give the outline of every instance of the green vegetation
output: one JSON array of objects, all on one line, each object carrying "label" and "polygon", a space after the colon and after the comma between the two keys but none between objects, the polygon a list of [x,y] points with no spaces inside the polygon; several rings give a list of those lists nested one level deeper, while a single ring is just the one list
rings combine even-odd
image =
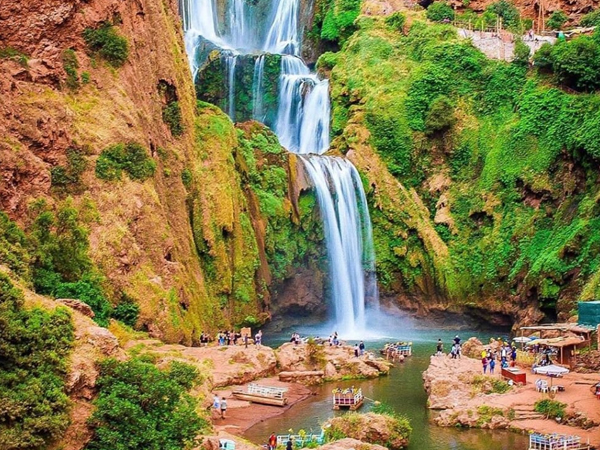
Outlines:
[{"label": "green vegetation", "polygon": [[580,26],[585,27],[600,26],[600,9],[597,9],[583,16],[580,22]]},{"label": "green vegetation", "polygon": [[66,308],[58,308],[51,312],[39,308],[29,309],[23,307],[23,293],[16,288],[5,274],[0,273],[0,364],[0,443],[0,447],[7,450],[43,448],[62,435],[69,423],[69,403],[64,387],[64,382],[67,372],[67,360],[74,338],[74,331],[69,312]]},{"label": "green vegetation", "polygon": [[208,428],[208,421],[200,417],[196,411],[197,401],[187,393],[196,383],[198,376],[197,368],[173,360],[165,370],[160,370],[146,359],[135,359],[125,362],[109,359],[101,363],[101,370],[97,385],[99,389],[99,396],[94,402],[96,408],[89,421],[94,430],[94,436],[87,448],[91,450],[113,450],[115,447],[122,450],[153,449],[158,450],[178,450],[194,446],[196,435]]},{"label": "green vegetation", "polygon": [[501,408],[491,407],[484,405],[478,407],[477,411],[479,416],[476,423],[478,427],[482,427],[487,424],[491,422],[494,416],[504,416],[504,412]]},{"label": "green vegetation", "polygon": [[126,38],[120,35],[112,24],[105,22],[98,29],[86,28],[83,33],[83,37],[87,45],[90,50],[104,59],[110,64],[115,67],[119,67],[123,65],[128,58],[129,46]]},{"label": "green vegetation", "polygon": [[124,144],[116,144],[105,149],[101,153],[96,163],[96,176],[101,179],[112,181],[121,179],[122,173],[124,170],[132,180],[143,181],[153,176],[156,169],[156,163],[149,157],[145,148],[139,144],[134,142]]},{"label": "green vegetation", "polygon": [[140,310],[139,304],[135,303],[134,299],[127,295],[128,294],[123,293],[119,302],[114,308],[111,313],[111,317],[122,322],[130,327],[134,327],[136,323],[139,316]]},{"label": "green vegetation", "polygon": [[30,257],[27,238],[24,232],[2,211],[0,211],[0,264],[5,265],[17,275],[25,279],[29,279],[30,275]]},{"label": "green vegetation", "polygon": [[11,47],[0,47],[0,59],[15,59],[23,66],[27,66],[28,62],[28,56],[18,50]]},{"label": "green vegetation", "polygon": [[453,20],[455,15],[454,11],[451,6],[444,2],[433,2],[427,9],[426,15],[429,20],[437,22],[441,22],[446,21]]},{"label": "green vegetation", "polygon": [[546,23],[547,27],[552,30],[560,30],[563,26],[568,20],[568,16],[562,10],[554,11]]},{"label": "green vegetation", "polygon": [[181,110],[178,101],[170,101],[163,109],[162,116],[163,120],[168,126],[170,130],[172,135],[177,137],[183,134],[184,128],[182,122]]},{"label": "green vegetation", "polygon": [[534,406],[534,410],[539,413],[546,415],[546,418],[554,419],[559,417],[564,418],[565,414],[566,404],[555,400],[545,399],[536,402]]},{"label": "green vegetation", "polygon": [[386,17],[385,22],[387,25],[396,31],[403,32],[404,27],[406,20],[406,16],[399,12],[394,12],[394,13]]},{"label": "green vegetation", "polygon": [[[560,75],[567,85],[591,88],[599,71],[589,37],[582,37],[551,47],[544,46],[534,57],[538,71],[528,71],[524,54],[514,64],[487,59],[467,41],[458,39],[454,28],[441,24],[427,25],[415,19],[406,35],[395,33],[381,20],[355,33],[337,55],[331,75],[334,146],[343,152],[356,148],[362,155],[360,126],[370,131],[369,141],[394,177],[407,188],[414,188],[425,209],[423,217],[416,213],[410,202],[387,203],[380,182],[383,174],[373,174],[365,184],[371,205],[378,276],[384,290],[422,293],[424,288],[474,308],[482,307],[488,299],[533,298],[551,317],[559,311],[570,312],[581,291],[590,299],[600,291],[596,274],[600,267],[600,235],[597,231],[597,173],[592,168],[600,155],[600,97],[591,94],[573,95],[552,86],[540,63],[544,58],[552,68],[554,51],[565,62],[567,52],[572,63],[560,70],[579,71],[577,80]],[[446,222],[434,223],[443,193]],[[494,9],[509,17],[511,9],[505,5]],[[437,241],[427,240],[433,232]]]},{"label": "green vegetation", "polygon": [[[341,416],[330,420],[325,430],[326,437],[328,441],[337,440],[348,437],[383,446],[392,450],[404,448],[408,443],[409,437],[412,432],[412,428],[408,419],[404,416],[398,414],[389,406],[384,405],[382,406],[375,406],[375,411],[370,412],[368,415],[363,415],[356,412],[350,412]],[[384,427],[372,434],[369,429],[369,421],[374,414],[384,421]]]},{"label": "green vegetation", "polygon": [[63,51],[62,60],[64,69],[67,75],[66,83],[67,87],[74,90],[79,88],[80,82],[77,70],[79,67],[79,65],[75,51],[72,49],[67,49]]},{"label": "green vegetation", "polygon": [[61,194],[68,193],[78,193],[82,190],[81,177],[87,168],[88,164],[87,160],[81,149],[75,148],[69,148],[66,153],[67,157],[66,165],[62,166],[62,165],[55,166],[50,169],[51,177],[51,184],[53,188]]},{"label": "green vegetation", "polygon": [[530,47],[526,45],[521,38],[517,38],[515,41],[514,56],[513,63],[524,67],[528,66],[531,53]]},{"label": "green vegetation", "polygon": [[358,17],[360,12],[361,0],[319,0],[315,2],[313,25],[307,36],[315,41],[323,40],[328,44],[337,47],[341,47],[357,28],[355,22]]}]

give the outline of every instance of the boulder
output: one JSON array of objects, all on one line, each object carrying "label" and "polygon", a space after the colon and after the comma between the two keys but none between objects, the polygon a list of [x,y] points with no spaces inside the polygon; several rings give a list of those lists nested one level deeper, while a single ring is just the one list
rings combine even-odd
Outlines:
[{"label": "boulder", "polygon": [[484,345],[480,340],[475,337],[470,337],[461,347],[461,351],[462,355],[468,357],[478,359],[476,358],[481,358],[481,355],[484,350]]},{"label": "boulder", "polygon": [[79,312],[85,316],[92,318],[94,318],[95,314],[90,306],[83,302],[77,299],[70,299],[66,298],[64,299],[56,299],[56,301],[62,304]]}]

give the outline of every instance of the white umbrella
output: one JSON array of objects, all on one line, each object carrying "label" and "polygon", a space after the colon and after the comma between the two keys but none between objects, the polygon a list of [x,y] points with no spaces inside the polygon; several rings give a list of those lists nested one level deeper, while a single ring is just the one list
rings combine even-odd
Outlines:
[{"label": "white umbrella", "polygon": [[515,337],[513,340],[514,342],[521,343],[529,342],[531,339],[531,338],[523,336],[518,336],[520,337]]},{"label": "white umbrella", "polygon": [[561,366],[552,364],[545,366],[538,366],[533,369],[534,373],[542,374],[550,376],[558,376],[566,374],[570,372],[570,370]]}]

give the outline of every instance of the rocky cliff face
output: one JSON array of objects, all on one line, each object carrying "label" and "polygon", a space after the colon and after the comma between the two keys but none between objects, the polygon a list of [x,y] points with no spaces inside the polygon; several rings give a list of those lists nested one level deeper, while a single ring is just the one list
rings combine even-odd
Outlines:
[{"label": "rocky cliff face", "polygon": [[[284,248],[284,257],[274,258],[281,235],[288,237],[301,228],[315,240],[322,238],[313,226],[312,203],[307,203],[292,181],[297,171],[295,160],[286,155],[271,134],[258,125],[238,131],[218,109],[196,103],[194,88],[183,48],[181,25],[175,1],[139,0],[128,2],[105,0],[77,1],[63,0],[36,5],[12,0],[0,4],[0,84],[3,99],[0,108],[0,209],[25,230],[32,224],[28,205],[42,197],[52,206],[68,195],[77,207],[90,204],[96,213],[89,225],[91,254],[94,265],[106,277],[105,290],[113,303],[124,293],[134,299],[141,309],[137,325],[166,340],[193,343],[203,328],[227,327],[244,322],[260,323],[269,316],[270,293],[292,275],[291,264],[302,265],[314,255],[304,246]],[[141,145],[156,167],[155,174],[144,182],[125,176],[121,181],[100,180],[94,171],[99,155],[109,146],[130,141]],[[128,41],[128,56],[121,67],[114,67],[83,38],[86,31],[109,25]],[[69,152],[73,150],[82,158],[84,169],[75,183],[61,184],[56,174],[69,174]],[[175,119],[167,115],[176,103]]]}]

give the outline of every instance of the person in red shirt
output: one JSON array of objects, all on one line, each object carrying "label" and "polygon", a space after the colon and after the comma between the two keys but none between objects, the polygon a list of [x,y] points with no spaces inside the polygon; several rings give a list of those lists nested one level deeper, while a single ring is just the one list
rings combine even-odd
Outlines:
[{"label": "person in red shirt", "polygon": [[268,442],[268,446],[269,450],[275,450],[275,449],[277,446],[277,440],[276,436],[274,432],[273,431],[269,438]]}]

